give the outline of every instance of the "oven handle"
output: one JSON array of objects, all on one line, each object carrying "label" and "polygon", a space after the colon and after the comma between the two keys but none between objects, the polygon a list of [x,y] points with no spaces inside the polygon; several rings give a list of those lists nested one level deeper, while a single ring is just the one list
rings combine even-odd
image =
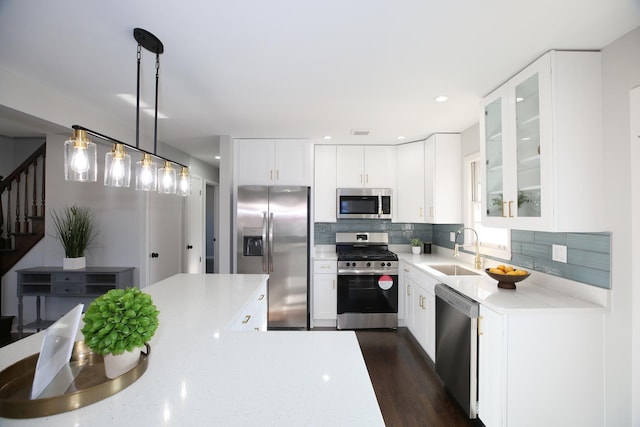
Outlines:
[{"label": "oven handle", "polygon": [[337,275],[340,276],[359,276],[388,275],[393,277],[398,275],[398,271],[396,270],[356,270],[348,270],[344,271],[342,270],[338,270]]}]

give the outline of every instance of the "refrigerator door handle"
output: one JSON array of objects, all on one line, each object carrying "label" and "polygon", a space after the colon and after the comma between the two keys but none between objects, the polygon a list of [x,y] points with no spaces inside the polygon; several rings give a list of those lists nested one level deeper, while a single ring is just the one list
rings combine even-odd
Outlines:
[{"label": "refrigerator door handle", "polygon": [[262,266],[263,272],[267,272],[267,258],[266,260],[267,254],[265,250],[264,252],[264,245],[267,240],[267,212],[262,211],[262,242],[263,246],[262,257]]},{"label": "refrigerator door handle", "polygon": [[269,264],[269,271],[270,273],[274,271],[273,260],[273,224],[274,214],[272,211],[269,216],[269,231],[268,242]]}]

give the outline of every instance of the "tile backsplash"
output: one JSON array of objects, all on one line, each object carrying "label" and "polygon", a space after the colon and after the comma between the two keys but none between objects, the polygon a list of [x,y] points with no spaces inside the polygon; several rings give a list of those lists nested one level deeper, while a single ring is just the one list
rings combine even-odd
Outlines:
[{"label": "tile backsplash", "polygon": [[[527,269],[538,271],[606,289],[610,289],[611,247],[611,233],[556,233],[533,231],[511,230],[511,243],[512,259],[505,261]],[[389,232],[390,244],[408,244],[411,238],[418,237],[424,242],[431,242],[435,245],[452,249],[453,245],[449,238],[450,232],[458,230],[462,224],[393,223],[389,220],[340,220],[335,223],[315,223],[314,236],[315,244],[335,244],[335,232]],[[552,261],[552,248],[553,244],[567,246],[567,263]]]}]

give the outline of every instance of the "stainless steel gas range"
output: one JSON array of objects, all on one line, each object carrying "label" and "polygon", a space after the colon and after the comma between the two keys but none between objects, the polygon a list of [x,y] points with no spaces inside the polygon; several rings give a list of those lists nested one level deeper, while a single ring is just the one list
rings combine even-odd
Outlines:
[{"label": "stainless steel gas range", "polygon": [[337,329],[391,328],[395,329],[398,325],[398,258],[396,254],[388,250],[388,233],[336,233],[336,249],[338,258],[337,301]]}]

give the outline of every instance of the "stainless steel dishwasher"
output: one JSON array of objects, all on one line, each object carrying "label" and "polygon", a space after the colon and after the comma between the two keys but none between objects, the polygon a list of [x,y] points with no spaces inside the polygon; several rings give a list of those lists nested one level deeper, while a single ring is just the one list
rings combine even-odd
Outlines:
[{"label": "stainless steel dishwasher", "polygon": [[436,372],[444,383],[445,387],[453,396],[470,418],[477,418],[477,321],[479,314],[479,303],[457,292],[445,284],[436,284],[435,288],[436,302]]}]

